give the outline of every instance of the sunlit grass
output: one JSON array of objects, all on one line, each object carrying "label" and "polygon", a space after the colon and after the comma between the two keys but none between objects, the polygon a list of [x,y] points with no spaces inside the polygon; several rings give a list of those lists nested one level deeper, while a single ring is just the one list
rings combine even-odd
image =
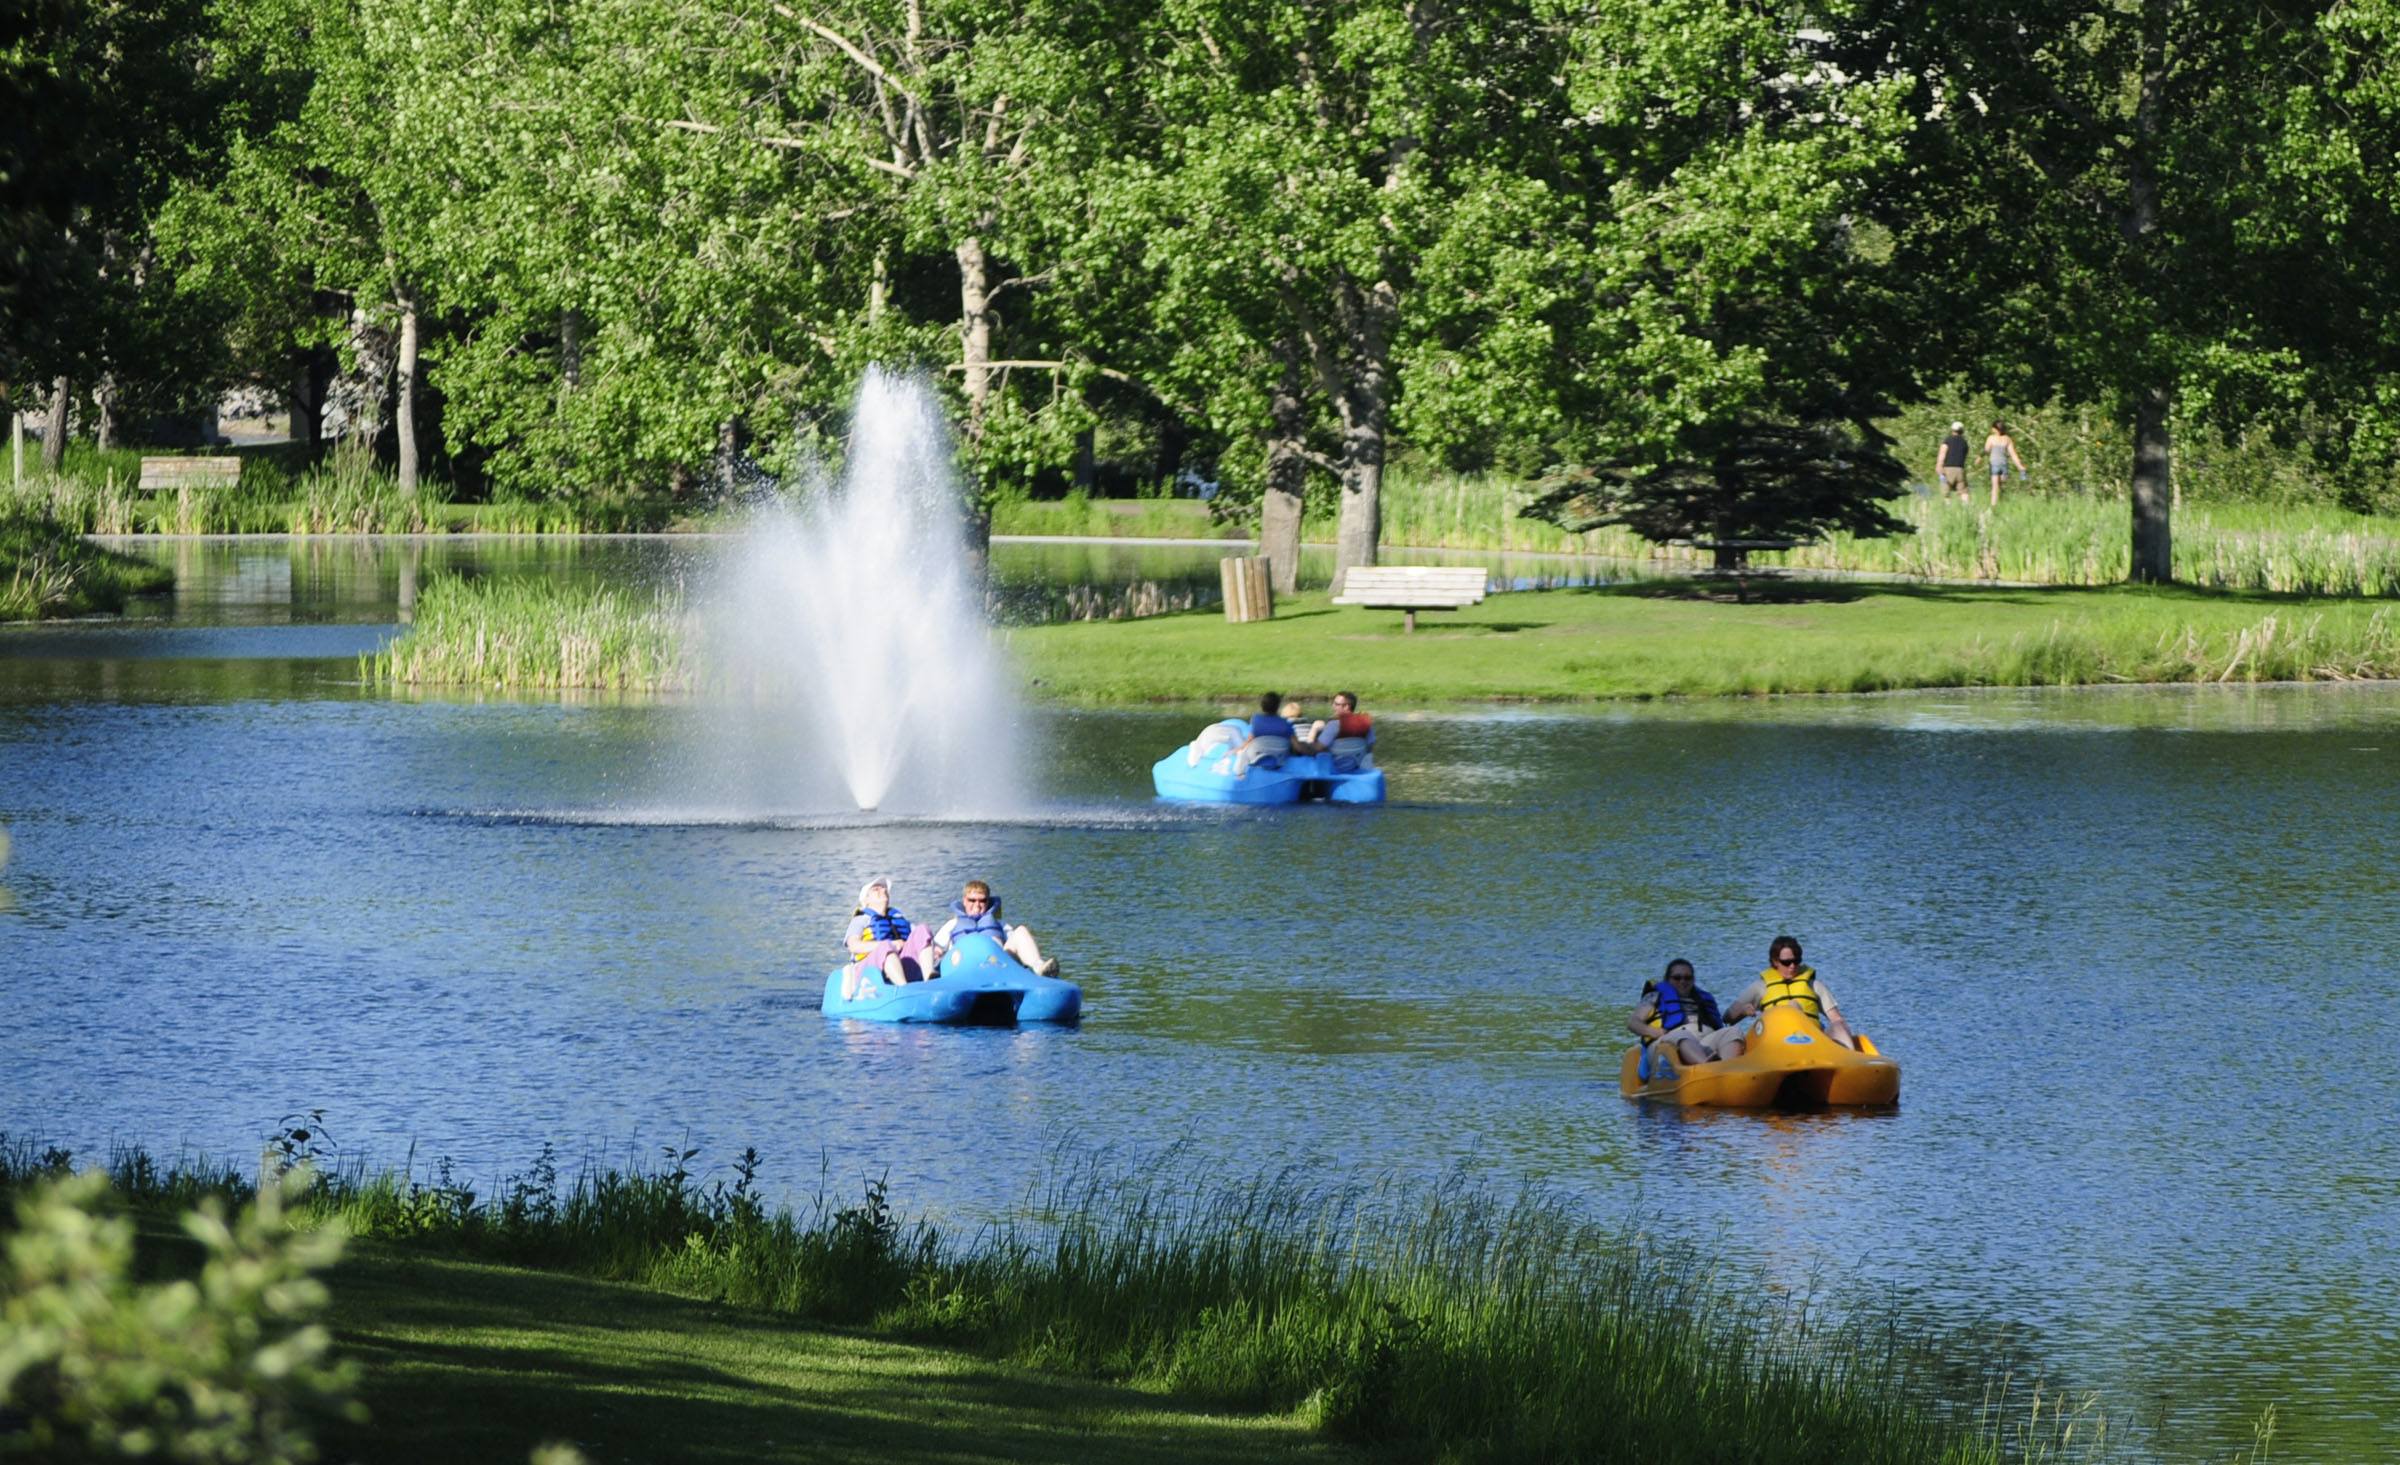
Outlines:
[{"label": "sunlit grass", "polygon": [[[716,1302],[1158,1391],[1185,1405],[1299,1419],[1327,1436],[1448,1458],[1954,1462],[2113,1459],[2103,1411],[2087,1398],[2073,1406],[2009,1367],[2010,1344],[1922,1332],[1867,1310],[1848,1314],[1682,1245],[1587,1221],[1547,1194],[1336,1185],[1292,1175],[1255,1180],[1167,1179],[1182,1167],[1070,1164],[1022,1212],[961,1236],[895,1214],[875,1184],[854,1204],[771,1210],[756,1197],[756,1156],[744,1154],[731,1181],[704,1182],[690,1171],[695,1152],[670,1150],[660,1171],[589,1168],[563,1185],[546,1149],[531,1170],[478,1191],[442,1167],[431,1177],[334,1170],[305,1206],[307,1219],[427,1255],[577,1273]],[[518,1309],[461,1308],[452,1350],[507,1369],[511,1352],[558,1349],[552,1295],[572,1289],[494,1273],[475,1285],[488,1297],[516,1294]],[[206,1166],[162,1168],[124,1150],[109,1165],[127,1202],[153,1211],[210,1191],[245,1193],[239,1174]],[[0,1194],[69,1160],[0,1142]],[[687,1312],[663,1324],[707,1341],[734,1320]],[[372,1305],[348,1310],[351,1330],[378,1332]]]}]

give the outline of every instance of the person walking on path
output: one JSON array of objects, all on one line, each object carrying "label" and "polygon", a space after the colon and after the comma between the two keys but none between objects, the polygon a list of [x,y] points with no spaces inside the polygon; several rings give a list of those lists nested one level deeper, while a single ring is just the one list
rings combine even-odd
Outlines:
[{"label": "person walking on path", "polygon": [[1984,444],[1990,471],[1990,506],[1996,507],[2002,481],[2008,468],[2013,466],[2021,480],[2025,475],[2025,467],[2018,454],[2013,438],[2007,433],[2004,422],[1994,421]]},{"label": "person walking on path", "polygon": [[1941,440],[1937,458],[1937,477],[1940,491],[1956,493],[1962,502],[1971,502],[1971,496],[1966,484],[1965,471],[1969,450],[1963,421],[1952,421],[1948,435]]}]

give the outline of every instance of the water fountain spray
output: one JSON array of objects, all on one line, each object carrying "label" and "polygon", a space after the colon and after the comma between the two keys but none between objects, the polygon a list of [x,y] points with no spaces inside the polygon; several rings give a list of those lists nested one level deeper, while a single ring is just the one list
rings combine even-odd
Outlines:
[{"label": "water fountain spray", "polygon": [[754,511],[703,609],[705,643],[737,705],[729,720],[756,794],[823,807],[833,789],[859,811],[931,817],[974,817],[1008,813],[1018,806],[1014,698],[984,615],[980,582],[967,557],[961,492],[938,399],[923,383],[871,368],[859,390],[839,480],[818,472],[796,497],[773,501]]}]

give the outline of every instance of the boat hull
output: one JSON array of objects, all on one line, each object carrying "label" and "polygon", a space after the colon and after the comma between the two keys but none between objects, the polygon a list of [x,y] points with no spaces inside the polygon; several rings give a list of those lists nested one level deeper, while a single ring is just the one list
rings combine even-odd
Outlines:
[{"label": "boat hull", "polygon": [[1081,994],[1078,984],[1041,976],[1026,968],[989,936],[971,935],[961,938],[944,959],[939,977],[894,987],[879,976],[867,983],[856,998],[845,998],[842,988],[846,968],[836,968],[827,975],[822,1003],[825,1016],[869,1021],[964,1026],[1006,1026],[1033,1022],[1072,1024],[1080,1020]]},{"label": "boat hull", "polygon": [[1869,1038],[1858,1034],[1858,1052],[1838,1044],[1794,1005],[1780,1003],[1760,1016],[1745,1034],[1747,1048],[1742,1057],[1688,1066],[1658,1044],[1634,1046],[1621,1056],[1620,1088],[1625,1097],[1691,1107],[1811,1109],[1888,1106],[1899,1102],[1900,1064],[1880,1053]]},{"label": "boat hull", "polygon": [[1271,806],[1317,800],[1348,804],[1379,804],[1385,801],[1384,770],[1370,764],[1345,771],[1337,768],[1331,753],[1286,755],[1276,768],[1256,765],[1235,773],[1229,749],[1215,750],[1194,762],[1187,747],[1179,747],[1153,765],[1154,788],[1160,798],[1178,802]]}]

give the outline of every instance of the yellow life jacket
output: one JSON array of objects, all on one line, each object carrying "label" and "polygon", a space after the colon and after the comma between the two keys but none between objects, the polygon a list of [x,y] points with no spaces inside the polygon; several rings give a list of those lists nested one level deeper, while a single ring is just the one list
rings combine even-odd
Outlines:
[{"label": "yellow life jacket", "polygon": [[1761,976],[1764,992],[1760,1005],[1761,1010],[1783,1002],[1796,1003],[1811,1020],[1822,1027],[1826,1014],[1813,983],[1814,973],[1812,967],[1802,966],[1787,976],[1774,968],[1763,970]]}]

